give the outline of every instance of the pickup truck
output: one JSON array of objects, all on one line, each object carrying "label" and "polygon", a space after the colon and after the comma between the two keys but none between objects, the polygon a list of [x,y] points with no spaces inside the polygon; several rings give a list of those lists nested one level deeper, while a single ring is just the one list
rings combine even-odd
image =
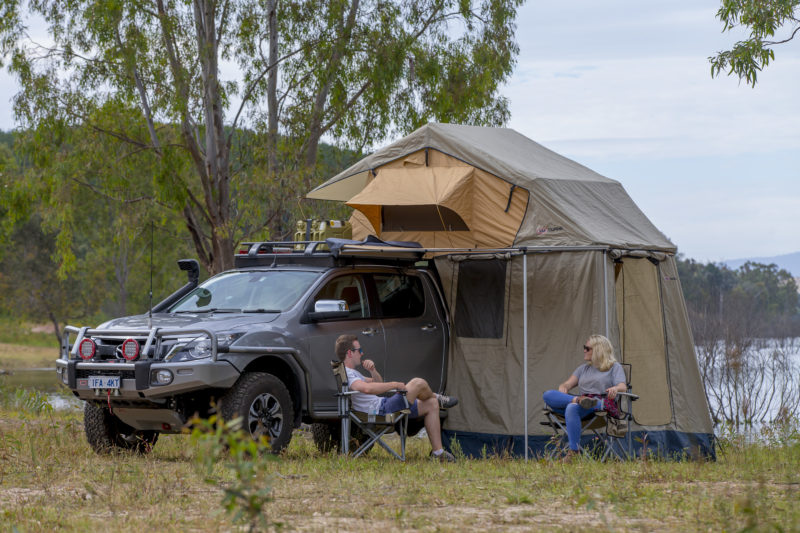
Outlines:
[{"label": "pickup truck", "polygon": [[[389,380],[406,381],[415,376],[424,377],[436,392],[445,389],[449,318],[433,263],[422,260],[422,254],[404,247],[393,254],[384,247],[377,253],[340,242],[245,242],[235,255],[234,268],[199,283],[199,268],[195,260],[181,260],[178,265],[188,273],[188,283],[145,314],[114,319],[95,328],[67,326],[57,362],[57,379],[83,401],[86,438],[96,452],[124,449],[148,452],[162,433],[180,433],[195,416],[204,417],[217,413],[227,420],[239,419],[253,437],[268,436],[274,453],[288,446],[294,429],[304,423],[311,424],[314,441],[322,451],[339,444],[336,386],[330,365],[338,335],[356,334],[366,354]],[[409,431],[410,435],[423,427],[420,419]]]}]

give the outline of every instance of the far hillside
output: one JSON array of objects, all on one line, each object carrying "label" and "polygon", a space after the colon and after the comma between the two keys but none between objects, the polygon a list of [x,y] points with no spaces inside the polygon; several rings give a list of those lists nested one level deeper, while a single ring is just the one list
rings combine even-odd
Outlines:
[{"label": "far hillside", "polygon": [[800,278],[800,251],[792,253],[769,257],[760,257],[737,259],[727,260],[723,262],[727,267],[734,270],[739,268],[747,262],[766,264],[775,264],[781,269],[788,271],[796,278]]}]

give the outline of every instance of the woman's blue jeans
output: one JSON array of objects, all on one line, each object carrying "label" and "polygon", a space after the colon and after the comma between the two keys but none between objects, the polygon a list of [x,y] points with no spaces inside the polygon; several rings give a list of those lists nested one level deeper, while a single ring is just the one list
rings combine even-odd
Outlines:
[{"label": "woman's blue jeans", "polygon": [[597,409],[584,409],[577,403],[571,403],[575,396],[555,390],[548,390],[543,395],[544,402],[555,412],[562,414],[565,418],[568,440],[570,449],[577,451],[579,446],[581,431],[581,419],[587,416]]}]

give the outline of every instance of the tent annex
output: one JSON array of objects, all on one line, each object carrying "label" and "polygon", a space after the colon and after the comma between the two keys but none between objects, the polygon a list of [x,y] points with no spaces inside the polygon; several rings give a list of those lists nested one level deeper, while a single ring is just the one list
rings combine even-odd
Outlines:
[{"label": "tent annex", "polygon": [[713,455],[712,426],[698,368],[674,258],[676,248],[641,212],[620,184],[547,149],[512,130],[431,123],[376,152],[311,191],[307,197],[342,201],[353,207],[353,237],[359,240],[372,233],[385,240],[415,241],[432,250],[450,312],[451,331],[446,390],[462,400],[445,421],[444,435],[468,454],[479,455],[485,449],[525,455],[543,451],[548,431],[539,425],[543,391],[559,384],[582,362],[581,345],[591,333],[601,333],[613,340],[619,360],[631,364],[633,391],[643,396],[635,405],[635,441],[665,455]]}]

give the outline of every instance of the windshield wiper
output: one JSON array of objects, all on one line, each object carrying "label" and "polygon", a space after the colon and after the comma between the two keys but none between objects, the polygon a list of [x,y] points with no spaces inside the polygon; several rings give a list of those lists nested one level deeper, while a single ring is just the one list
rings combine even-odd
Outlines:
[{"label": "windshield wiper", "polygon": [[241,309],[229,308],[205,308],[207,309],[184,310],[178,310],[173,313],[192,313],[196,314],[205,313],[239,313],[243,311]]},{"label": "windshield wiper", "polygon": [[277,309],[271,309],[257,308],[255,309],[243,309],[242,312],[245,313],[279,313],[282,311]]}]

